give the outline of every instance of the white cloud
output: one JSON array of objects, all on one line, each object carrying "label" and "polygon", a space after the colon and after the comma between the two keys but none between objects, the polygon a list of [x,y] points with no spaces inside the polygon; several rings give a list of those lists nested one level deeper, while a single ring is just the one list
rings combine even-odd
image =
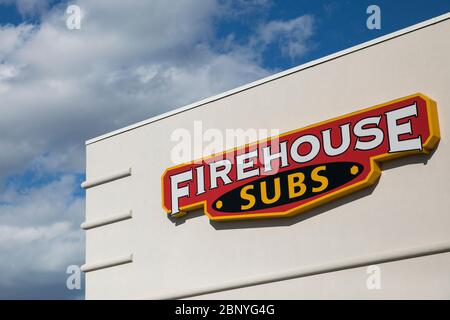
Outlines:
[{"label": "white cloud", "polygon": [[[125,6],[123,1],[103,0],[90,1],[80,0],[78,4],[84,13],[81,30],[68,30],[65,25],[66,14],[63,8],[59,7],[46,15],[40,26],[30,30],[29,26],[10,27],[0,30],[0,37],[7,37],[15,49],[0,57],[3,62],[2,69],[15,70],[14,74],[2,77],[0,82],[2,106],[0,121],[2,150],[11,150],[6,154],[0,155],[0,175],[19,173],[38,157],[45,153],[58,158],[59,170],[83,170],[83,141],[100,134],[220,92],[267,75],[268,71],[258,65],[250,56],[217,52],[211,43],[214,31],[212,19],[216,17],[219,4],[214,1],[181,1],[169,6],[166,1],[128,1]],[[60,157],[70,151],[75,155],[77,166],[71,158]],[[27,30],[29,35],[25,37],[20,35]],[[48,162],[56,162],[47,156]]]},{"label": "white cloud", "polygon": [[8,80],[14,78],[18,73],[18,71],[16,67],[9,65],[2,64],[1,66],[0,64],[0,82],[2,82],[4,80]]},{"label": "white cloud", "polygon": [[7,58],[10,53],[16,51],[19,47],[29,37],[32,31],[33,26],[29,24],[22,24],[18,26],[10,25],[0,26],[0,63]]},{"label": "white cloud", "polygon": [[[39,25],[0,26],[0,180],[31,168],[43,175],[49,173],[63,175],[60,179],[43,185],[19,189],[14,185],[0,187],[0,298],[5,296],[2,288],[17,288],[21,282],[31,295],[34,286],[41,285],[44,280],[59,286],[67,264],[83,260],[83,234],[79,228],[84,215],[83,200],[72,195],[80,187],[72,174],[84,172],[84,140],[98,135],[266,76],[271,72],[261,65],[261,54],[266,46],[283,38],[288,41],[280,46],[289,56],[297,56],[305,50],[304,44],[312,32],[313,20],[306,16],[288,21],[268,22],[259,28],[252,40],[245,44],[235,44],[232,35],[227,39],[216,39],[214,27],[218,18],[233,16],[233,9],[238,17],[251,13],[250,8],[268,8],[271,4],[266,0],[253,0],[246,5],[241,1],[236,9],[217,0],[186,0],[169,3],[165,0],[142,1],[138,0],[80,0],[75,2],[84,12],[80,30],[67,30],[65,7],[59,6],[46,13]],[[37,1],[16,1],[23,15],[30,14]],[[20,290],[9,296],[24,297]],[[44,3],[38,10],[47,10]]]},{"label": "white cloud", "polygon": [[[9,151],[0,155],[0,177],[21,172],[38,158],[61,172],[84,171],[84,140],[229,89],[265,76],[271,72],[261,67],[261,53],[270,43],[286,39],[280,44],[282,52],[294,58],[307,51],[306,40],[312,35],[314,22],[312,16],[303,16],[287,21],[272,21],[261,26],[248,44],[236,45],[230,37],[222,43],[226,46],[216,50],[218,40],[214,38],[214,19],[218,19],[222,5],[216,1],[185,0],[169,6],[165,0],[146,2],[138,0],[122,1],[116,0],[76,1],[83,12],[81,30],[67,30],[65,23],[67,16],[63,7],[58,7],[47,14],[39,26],[24,25],[0,28],[0,39],[7,38],[12,45],[0,50],[0,98],[2,102],[0,124],[2,150]],[[249,6],[267,6],[267,1],[250,1]]]},{"label": "white cloud", "polygon": [[47,240],[51,240],[57,236],[68,231],[70,226],[66,223],[63,222],[59,223],[54,223],[49,226],[31,227],[27,227],[23,228],[4,225],[0,225],[0,243],[6,244],[10,245],[12,243],[21,244],[23,245],[31,243],[34,241]]},{"label": "white cloud", "polygon": [[312,15],[304,15],[293,19],[285,21],[271,21],[260,26],[258,34],[253,41],[257,44],[261,44],[263,47],[274,42],[279,42],[283,54],[292,58],[296,58],[305,54],[310,48],[308,41],[314,33],[315,21]]},{"label": "white cloud", "polygon": [[[25,280],[30,274],[54,272],[62,273],[68,265],[82,262],[83,252],[84,236],[80,231],[79,226],[84,216],[84,204],[83,200],[73,195],[74,191],[78,189],[78,183],[74,176],[67,175],[44,186],[18,191],[13,188],[6,190],[1,196],[0,203],[0,291],[6,287],[13,286],[16,282]],[[64,288],[66,283],[62,282],[53,284]]]}]

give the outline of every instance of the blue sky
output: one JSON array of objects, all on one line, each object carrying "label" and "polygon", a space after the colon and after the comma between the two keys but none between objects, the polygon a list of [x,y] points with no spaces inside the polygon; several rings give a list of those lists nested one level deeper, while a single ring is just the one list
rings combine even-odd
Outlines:
[{"label": "blue sky", "polygon": [[[450,11],[450,1],[325,1],[287,0],[281,1],[257,0],[241,1],[187,0],[168,7],[162,1],[76,0],[84,15],[81,30],[68,30],[65,25],[67,1],[23,0],[0,0],[0,137],[0,254],[0,298],[71,299],[83,297],[83,290],[66,290],[66,266],[84,263],[84,233],[78,228],[84,217],[84,193],[79,186],[84,177],[84,141],[88,139],[172,109],[378,37]],[[369,30],[366,26],[366,7],[376,3],[381,9],[381,30]]]},{"label": "blue sky", "polygon": [[[357,0],[337,1],[283,0],[285,1],[275,1],[268,11],[251,17],[242,21],[238,20],[221,21],[218,25],[218,36],[223,37],[231,33],[235,34],[238,40],[245,41],[251,33],[254,26],[264,21],[277,20],[288,20],[306,14],[313,15],[316,19],[315,33],[310,42],[316,45],[313,50],[296,59],[291,59],[282,56],[275,46],[269,51],[264,54],[264,65],[270,68],[283,70],[311,60],[319,58],[395,31],[448,12],[450,7],[450,1],[424,1],[420,0],[376,1]],[[366,28],[366,20],[368,16],[366,12],[367,7],[373,4],[380,6],[382,19],[382,30],[370,30]]]}]

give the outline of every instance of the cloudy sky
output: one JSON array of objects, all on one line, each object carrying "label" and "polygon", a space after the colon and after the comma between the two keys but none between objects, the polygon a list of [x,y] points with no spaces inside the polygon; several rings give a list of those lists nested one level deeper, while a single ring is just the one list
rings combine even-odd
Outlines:
[{"label": "cloudy sky", "polygon": [[[297,65],[394,31],[449,11],[450,1],[343,1],[199,0],[168,1],[164,0],[81,0],[77,1],[35,0],[0,0],[0,298],[27,299],[79,299],[84,297],[84,290],[70,290],[66,288],[67,266],[84,264],[84,235],[79,226],[84,219],[84,192],[79,188],[84,176],[84,141],[88,139]],[[371,4],[379,4],[382,15],[381,30],[369,30],[366,26],[366,8]],[[66,8],[71,4],[77,4],[82,12],[81,29],[68,30]]]}]

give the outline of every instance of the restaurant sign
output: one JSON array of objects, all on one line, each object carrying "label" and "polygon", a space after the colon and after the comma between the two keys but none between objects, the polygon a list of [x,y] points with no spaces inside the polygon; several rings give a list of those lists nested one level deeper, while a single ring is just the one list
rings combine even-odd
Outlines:
[{"label": "restaurant sign", "polygon": [[381,163],[391,159],[418,154],[429,154],[436,146],[440,138],[436,103],[422,93],[409,96],[329,120],[207,157],[167,169],[162,176],[162,204],[165,211],[175,218],[193,210],[202,209],[212,221],[282,217],[295,215],[374,184],[381,174]]}]

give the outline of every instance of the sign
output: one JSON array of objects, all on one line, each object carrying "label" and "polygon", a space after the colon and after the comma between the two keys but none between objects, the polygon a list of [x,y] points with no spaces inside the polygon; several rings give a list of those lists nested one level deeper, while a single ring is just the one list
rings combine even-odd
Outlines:
[{"label": "sign", "polygon": [[174,217],[179,217],[189,211],[202,208],[209,218],[218,221],[292,216],[374,184],[381,174],[380,164],[384,161],[400,157],[418,154],[427,154],[435,148],[440,138],[436,102],[422,94],[416,94],[316,124],[218,154],[167,169],[162,176],[162,201],[164,210]]}]

